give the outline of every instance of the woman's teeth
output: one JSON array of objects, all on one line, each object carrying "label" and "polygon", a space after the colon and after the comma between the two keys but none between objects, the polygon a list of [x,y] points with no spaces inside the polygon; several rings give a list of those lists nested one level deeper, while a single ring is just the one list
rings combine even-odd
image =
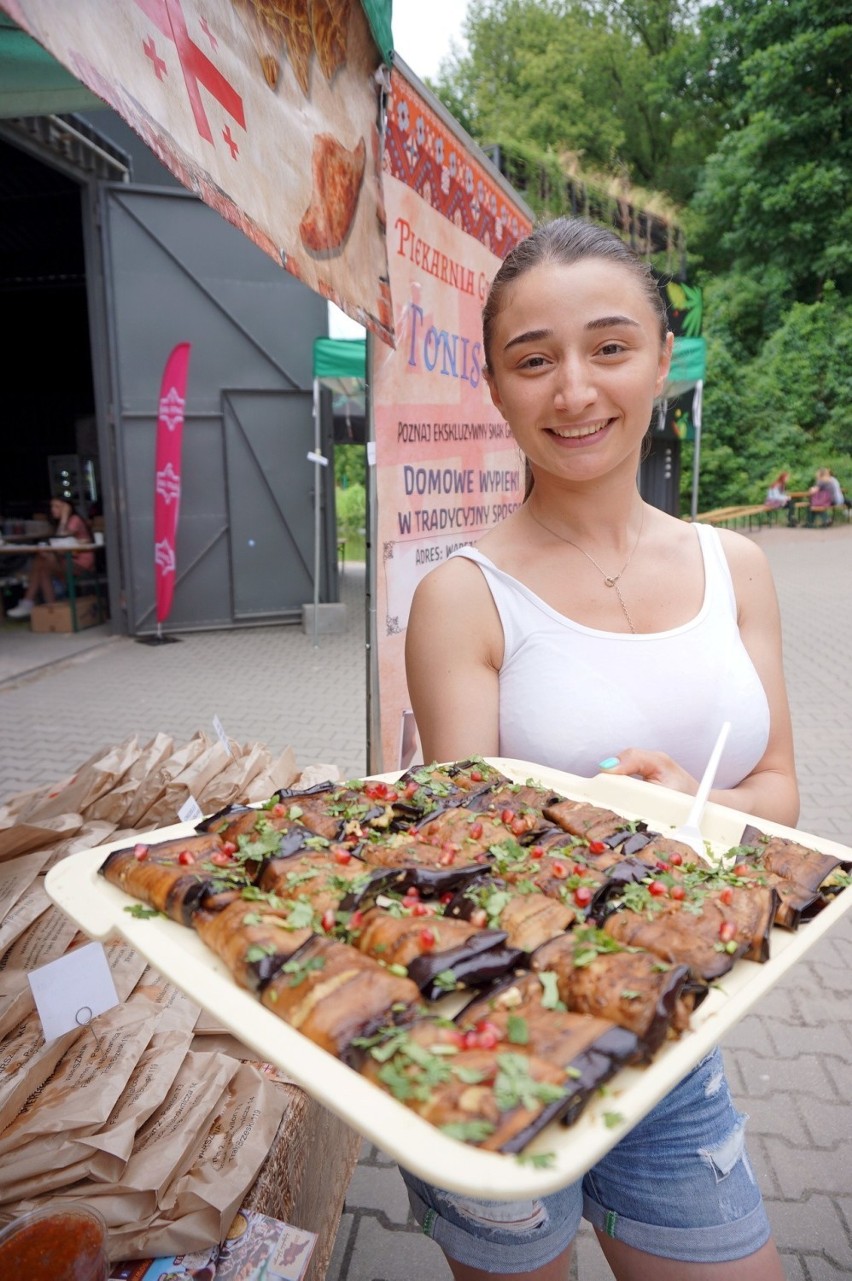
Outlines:
[{"label": "woman's teeth", "polygon": [[573,428],[551,428],[552,432],[561,438],[569,439],[585,437],[596,433],[603,429],[607,424],[607,420],[602,420],[594,424]]}]

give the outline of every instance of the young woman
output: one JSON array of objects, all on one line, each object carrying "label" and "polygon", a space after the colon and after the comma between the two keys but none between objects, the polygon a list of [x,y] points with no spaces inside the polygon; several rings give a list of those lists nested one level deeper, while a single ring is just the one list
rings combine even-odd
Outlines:
[{"label": "young woman", "polygon": [[[14,619],[27,619],[41,597],[48,605],[66,594],[65,562],[63,557],[54,552],[46,551],[36,553],[29,565],[27,573],[27,588],[24,596],[14,608],[8,611],[8,617]],[[50,505],[52,518],[56,524],[55,536],[73,538],[80,543],[92,543],[92,533],[87,523],[66,500],[53,498]],[[95,556],[93,550],[72,553],[72,570],[75,574],[87,572],[94,568]]]},{"label": "young woman", "polygon": [[[559,219],[537,230],[510,254],[497,273],[483,316],[487,377],[492,398],[526,457],[531,484],[525,503],[502,524],[431,572],[416,590],[407,631],[407,679],[426,759],[453,760],[476,754],[519,758],[589,777],[604,768],[693,794],[723,720],[733,722],[711,799],[784,824],[796,824],[798,803],[775,591],[764,555],[743,535],[679,521],[644,503],[636,485],[643,440],[668,371],[673,341],[652,275],[615,235],[578,220]],[[617,1281],[780,1281],[783,1275],[744,1146],[745,1119],[735,1111],[716,1050],[579,1183],[537,1203],[481,1203],[436,1189],[404,1172],[415,1212],[443,1249],[457,1281],[497,1276],[565,1281],[581,1214],[591,1220]]]},{"label": "young woman", "polygon": [[797,524],[795,503],[786,488],[789,477],[789,472],[782,471],[773,482],[766,494],[765,507],[775,509],[785,509],[787,513],[787,524],[793,526]]}]

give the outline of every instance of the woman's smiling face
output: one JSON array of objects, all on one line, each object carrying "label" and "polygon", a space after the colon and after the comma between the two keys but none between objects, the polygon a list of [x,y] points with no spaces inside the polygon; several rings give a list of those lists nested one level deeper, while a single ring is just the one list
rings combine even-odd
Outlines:
[{"label": "woman's smiling face", "polygon": [[642,440],[650,422],[654,398],[663,388],[670,361],[672,337],[661,339],[659,321],[639,280],[629,268],[600,258],[587,258],[569,265],[548,261],[523,273],[508,288],[490,334],[488,383],[495,406],[502,413],[535,472],[539,468],[564,478],[580,480],[599,478],[629,458],[635,472]]}]

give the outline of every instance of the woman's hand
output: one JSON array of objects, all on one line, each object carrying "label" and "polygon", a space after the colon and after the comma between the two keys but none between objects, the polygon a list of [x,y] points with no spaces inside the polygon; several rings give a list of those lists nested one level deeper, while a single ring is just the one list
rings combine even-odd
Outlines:
[{"label": "woman's hand", "polygon": [[664,752],[629,747],[616,758],[607,758],[616,762],[612,765],[601,763],[604,773],[632,776],[694,796],[698,788],[698,781]]}]

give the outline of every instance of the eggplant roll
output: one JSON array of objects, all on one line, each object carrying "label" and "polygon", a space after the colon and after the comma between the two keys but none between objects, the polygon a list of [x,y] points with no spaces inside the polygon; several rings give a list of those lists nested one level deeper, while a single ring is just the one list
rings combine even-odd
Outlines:
[{"label": "eggplant roll", "polygon": [[522,1150],[543,1127],[564,1115],[583,1093],[562,1068],[510,1045],[498,1049],[465,1047],[461,1030],[424,1019],[393,1035],[367,1052],[360,1066],[362,1074],[450,1136],[485,1149],[510,1153]]},{"label": "eggplant roll", "polygon": [[505,931],[510,945],[529,953],[547,940],[561,934],[577,920],[577,912],[566,904],[536,890],[530,882],[514,886],[498,878],[484,877],[470,883],[451,900],[446,909],[447,915],[468,920],[482,928],[488,926]]},{"label": "eggplant roll", "polygon": [[568,1070],[573,1081],[585,1095],[608,1080],[622,1065],[636,1061],[642,1057],[642,1048],[636,1035],[606,1019],[587,1014],[553,1008],[548,988],[537,973],[529,972],[506,981],[493,990],[474,999],[456,1017],[455,1023],[464,1033],[474,1033],[473,1044],[485,1042],[490,1045],[495,1037],[500,1047],[534,1055]]},{"label": "eggplant roll", "polygon": [[260,890],[285,899],[304,897],[311,903],[315,910],[321,912],[328,908],[336,909],[346,896],[358,896],[370,881],[373,871],[342,846],[330,849],[297,854],[289,857],[269,859],[263,866],[258,881]]},{"label": "eggplant roll", "polygon": [[143,842],[111,852],[97,870],[107,881],[182,924],[190,925],[195,909],[221,895],[233,897],[233,887],[245,883],[244,871],[223,852],[220,837],[212,832],[149,845]]},{"label": "eggplant roll", "polygon": [[391,973],[387,968],[348,945],[315,934],[261,986],[260,999],[264,1005],[315,1043],[337,1057],[349,1059],[353,1040],[369,1036],[381,1026],[414,1016],[421,999],[419,990],[411,980]]},{"label": "eggplant roll", "polygon": [[[765,834],[750,826],[744,830],[741,847],[737,848],[738,868],[748,878],[771,884],[776,888],[780,900],[775,924],[788,929],[796,929],[801,922],[814,916],[824,907],[831,896],[846,884],[852,866],[836,856],[811,849],[787,838]],[[832,877],[839,872],[843,876],[842,883],[832,884]]]},{"label": "eggplant roll", "polygon": [[309,927],[295,928],[291,925],[289,905],[273,907],[261,900],[256,901],[237,899],[218,912],[199,910],[194,915],[193,926],[206,945],[224,960],[231,974],[240,986],[256,992],[315,932]]},{"label": "eggplant roll", "polygon": [[608,936],[589,926],[544,943],[529,958],[530,967],[534,972],[554,974],[557,994],[568,1010],[609,1020],[633,1032],[642,1044],[645,1059],[650,1059],[668,1037],[676,1037],[688,1030],[690,1015],[707,993],[707,985],[692,979],[688,965],[666,965],[650,953],[620,946]]},{"label": "eggplant roll", "polygon": [[625,818],[608,809],[585,802],[562,800],[544,809],[544,817],[567,832],[588,841],[601,840],[618,832],[624,831],[627,826]]},{"label": "eggplant roll", "polygon": [[428,954],[438,957],[450,949],[459,948],[475,939],[480,951],[503,943],[506,939],[505,932],[483,929],[466,921],[438,915],[395,915],[380,908],[372,908],[365,912],[353,940],[353,945],[362,953],[389,964],[406,966],[416,957]]},{"label": "eggplant roll", "polygon": [[709,982],[728,972],[739,957],[761,961],[768,959],[770,930],[774,919],[777,896],[770,887],[756,886],[750,890],[727,887],[722,890],[696,889],[682,900],[653,895],[653,886],[662,882],[653,882],[650,887],[632,886],[631,907],[619,905],[603,920],[603,930],[624,944],[643,948],[670,964],[686,964],[701,979]]}]

